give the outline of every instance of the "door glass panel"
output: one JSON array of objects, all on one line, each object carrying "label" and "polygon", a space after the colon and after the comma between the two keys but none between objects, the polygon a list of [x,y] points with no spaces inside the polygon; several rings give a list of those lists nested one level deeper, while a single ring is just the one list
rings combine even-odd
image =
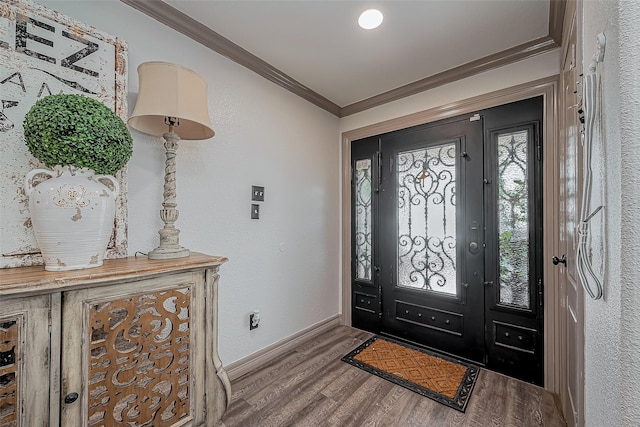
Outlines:
[{"label": "door glass panel", "polygon": [[515,132],[499,134],[497,142],[499,190],[498,198],[499,266],[499,291],[500,303],[526,308],[530,306],[529,289],[529,239],[528,202],[529,194],[527,184],[529,131],[524,130]]},{"label": "door glass panel", "polygon": [[355,240],[356,262],[356,278],[359,279],[371,280],[372,273],[371,226],[372,178],[371,163],[370,159],[356,161],[356,167],[355,178],[356,182],[355,197]]},{"label": "door glass panel", "polygon": [[456,260],[456,182],[456,143],[450,143],[421,149],[401,152],[397,154],[398,214],[398,270],[397,285],[401,286],[454,295],[457,293]]}]

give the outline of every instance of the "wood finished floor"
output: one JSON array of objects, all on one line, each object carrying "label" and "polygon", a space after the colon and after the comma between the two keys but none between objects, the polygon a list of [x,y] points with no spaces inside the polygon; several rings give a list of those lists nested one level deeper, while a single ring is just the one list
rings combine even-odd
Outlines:
[{"label": "wood finished floor", "polygon": [[340,361],[341,357],[373,335],[344,325],[338,326],[272,361],[260,370],[248,374],[232,382],[232,402],[223,419],[226,427],[327,426],[509,426],[566,426],[551,393],[541,388],[486,370],[482,369],[464,414]]}]

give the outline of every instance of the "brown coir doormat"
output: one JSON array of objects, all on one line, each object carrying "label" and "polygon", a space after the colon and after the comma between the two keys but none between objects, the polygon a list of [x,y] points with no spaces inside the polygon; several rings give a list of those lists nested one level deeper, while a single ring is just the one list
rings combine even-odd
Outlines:
[{"label": "brown coir doormat", "polygon": [[426,350],[390,339],[374,336],[342,358],[343,361],[452,408],[464,412],[478,375],[479,368],[451,358],[433,353]]}]

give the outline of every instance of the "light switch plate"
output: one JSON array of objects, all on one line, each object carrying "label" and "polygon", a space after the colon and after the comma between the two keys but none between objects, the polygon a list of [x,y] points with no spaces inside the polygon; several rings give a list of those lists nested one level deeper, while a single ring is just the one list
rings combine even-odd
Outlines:
[{"label": "light switch plate", "polygon": [[251,200],[254,201],[264,201],[264,187],[260,186],[252,186],[252,195]]},{"label": "light switch plate", "polygon": [[251,207],[251,219],[259,219],[259,205],[257,204],[252,204]]}]

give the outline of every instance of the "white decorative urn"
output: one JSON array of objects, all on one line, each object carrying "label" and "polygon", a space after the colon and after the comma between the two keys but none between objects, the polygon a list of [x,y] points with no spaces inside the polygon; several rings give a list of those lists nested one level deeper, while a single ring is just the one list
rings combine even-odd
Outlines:
[{"label": "white decorative urn", "polygon": [[[95,175],[94,171],[86,168],[78,169],[71,166],[56,166],[53,171],[45,169],[34,169],[25,176],[24,190],[29,199],[32,226],[45,263],[45,271],[62,271],[102,266],[108,243],[114,226],[115,210],[115,202],[120,190],[118,182],[112,175]],[[34,178],[39,175],[45,175],[51,178],[34,185]],[[106,181],[111,184],[111,188],[101,182]]]}]

